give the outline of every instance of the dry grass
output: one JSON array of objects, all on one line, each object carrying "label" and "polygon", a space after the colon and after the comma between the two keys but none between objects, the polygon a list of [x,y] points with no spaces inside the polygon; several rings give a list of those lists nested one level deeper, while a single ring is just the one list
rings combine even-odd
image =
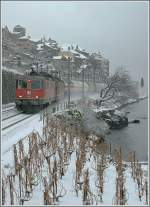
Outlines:
[{"label": "dry grass", "polygon": [[[95,202],[103,202],[103,195],[105,191],[104,187],[105,171],[109,164],[108,156],[109,150],[109,145],[104,142],[104,138],[89,134],[81,128],[71,125],[66,121],[61,120],[56,117],[50,117],[45,112],[43,120],[43,133],[41,138],[38,133],[34,132],[21,140],[13,146],[15,168],[14,173],[10,172],[7,178],[4,174],[2,181],[2,203],[5,204],[6,200],[6,193],[8,193],[8,185],[9,187],[9,192],[10,204],[12,205],[16,203],[23,205],[25,201],[30,200],[35,187],[42,183],[43,189],[43,205],[53,205],[58,204],[60,198],[64,196],[67,191],[62,184],[61,180],[66,173],[69,165],[72,153],[76,154],[75,167],[74,188],[77,195],[81,191],[83,199],[83,205],[91,205]],[[119,205],[126,205],[127,203],[125,184],[125,178],[124,174],[125,168],[122,159],[122,152],[120,146],[115,150],[113,158],[115,162],[117,175],[116,180],[116,190],[114,204]],[[139,200],[145,194],[147,204],[148,201],[148,185],[146,180],[143,180],[143,173],[140,165],[135,157],[135,153],[130,153],[129,158],[131,165],[133,179],[137,183],[139,191]],[[93,168],[96,172],[96,178],[95,187],[97,188],[98,194],[96,195],[91,192],[89,169],[86,166],[86,162],[91,161]]]}]

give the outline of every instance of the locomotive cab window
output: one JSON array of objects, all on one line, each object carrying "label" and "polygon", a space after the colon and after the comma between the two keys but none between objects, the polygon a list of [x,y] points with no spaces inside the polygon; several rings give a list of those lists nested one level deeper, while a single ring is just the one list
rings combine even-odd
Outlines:
[{"label": "locomotive cab window", "polygon": [[34,80],[33,82],[32,80],[31,87],[33,89],[37,89],[41,88],[41,81],[39,80]]},{"label": "locomotive cab window", "polygon": [[23,80],[16,80],[16,88],[20,89],[23,88],[27,88],[27,82]]},{"label": "locomotive cab window", "polygon": [[44,80],[42,80],[41,83],[41,88],[46,88],[46,84]]}]

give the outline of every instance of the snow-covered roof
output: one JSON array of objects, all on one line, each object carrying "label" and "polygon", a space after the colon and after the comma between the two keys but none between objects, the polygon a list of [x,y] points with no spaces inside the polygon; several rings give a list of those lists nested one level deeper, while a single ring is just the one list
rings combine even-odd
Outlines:
[{"label": "snow-covered roof", "polygon": [[36,38],[31,38],[30,40],[34,42],[37,42],[42,41],[40,39]]},{"label": "snow-covered roof", "polygon": [[84,64],[79,67],[82,69],[86,69],[88,65],[86,64]]},{"label": "snow-covered roof", "polygon": [[53,59],[60,60],[62,59],[62,56],[53,56],[52,60]]},{"label": "snow-covered roof", "polygon": [[[57,49],[55,46],[57,45],[54,43],[51,44],[50,42],[45,42],[45,45],[53,49]],[[54,46],[54,44],[55,44],[55,45]]]},{"label": "snow-covered roof", "polygon": [[23,36],[18,39],[29,39],[29,36]]},{"label": "snow-covered roof", "polygon": [[[63,51],[68,51],[68,47],[70,47],[71,50],[71,46],[75,47],[73,48],[76,49],[77,44],[68,44],[66,43],[58,46],[61,48],[62,48]],[[82,48],[78,46],[78,50],[84,51],[83,50]]]},{"label": "snow-covered roof", "polygon": [[11,32],[14,34],[19,34],[21,32]]},{"label": "snow-covered roof", "polygon": [[87,65],[85,64],[83,65],[81,65],[80,68],[75,72],[80,73],[85,69],[87,69]]},{"label": "snow-covered roof", "polygon": [[43,47],[44,46],[43,43],[39,43],[38,45],[37,43],[37,50],[43,50],[42,46]]},{"label": "snow-covered roof", "polygon": [[87,59],[87,57],[80,53],[74,50],[70,50],[70,52],[72,52],[75,56],[77,58],[83,59]]}]

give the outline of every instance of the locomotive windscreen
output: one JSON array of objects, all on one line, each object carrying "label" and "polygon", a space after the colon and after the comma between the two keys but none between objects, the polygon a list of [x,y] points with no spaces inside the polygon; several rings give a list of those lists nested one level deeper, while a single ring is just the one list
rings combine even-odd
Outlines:
[{"label": "locomotive windscreen", "polygon": [[33,89],[37,89],[41,88],[42,84],[41,86],[41,80],[32,80],[31,87]]},{"label": "locomotive windscreen", "polygon": [[23,88],[27,88],[27,81],[23,80],[16,80],[16,88],[20,89]]}]

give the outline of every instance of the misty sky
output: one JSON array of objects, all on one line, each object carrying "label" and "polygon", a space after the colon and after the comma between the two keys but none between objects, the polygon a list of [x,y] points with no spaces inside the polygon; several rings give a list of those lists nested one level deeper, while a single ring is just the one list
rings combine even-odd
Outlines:
[{"label": "misty sky", "polygon": [[10,2],[2,2],[2,26],[7,25],[11,32],[15,24],[19,24],[26,27],[27,33],[33,38],[40,39],[44,34],[47,38],[50,37],[60,43],[73,43],[77,44],[82,48],[90,52],[94,52],[101,51],[102,55],[110,60],[110,70],[114,71],[117,66],[124,65],[129,70],[131,75],[136,79],[140,80],[142,75],[145,79],[145,83],[148,76],[148,2],[139,1],[135,2],[126,1],[124,2],[110,2],[106,1],[102,2],[82,2],[78,1],[74,2],[67,2],[30,1],[14,2],[8,1]]}]

